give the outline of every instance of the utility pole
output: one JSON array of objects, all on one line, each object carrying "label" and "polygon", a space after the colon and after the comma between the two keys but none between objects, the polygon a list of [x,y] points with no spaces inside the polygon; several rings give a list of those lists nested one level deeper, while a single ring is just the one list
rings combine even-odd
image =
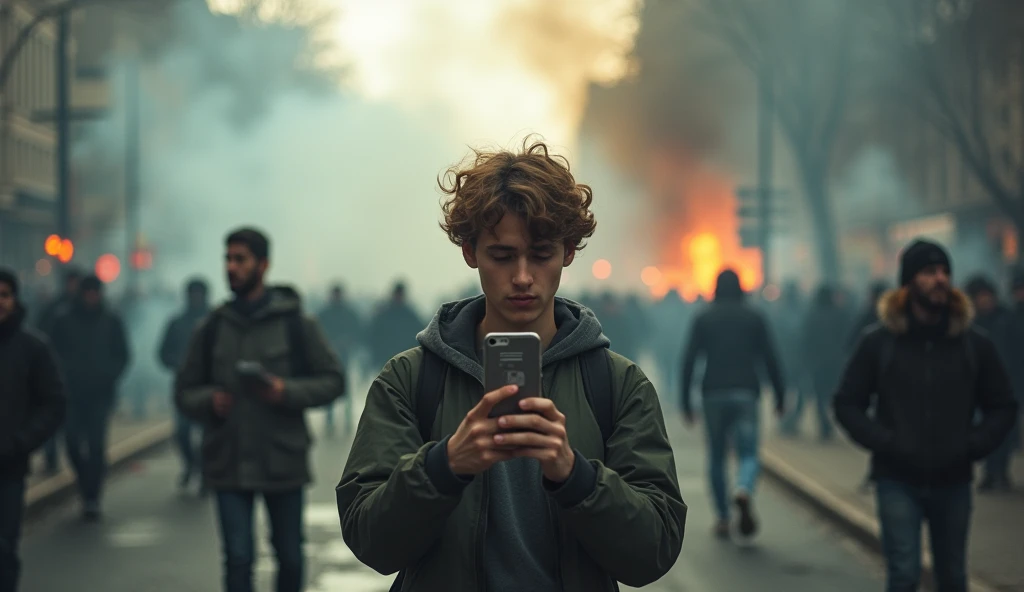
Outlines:
[{"label": "utility pole", "polygon": [[773,176],[774,120],[775,115],[773,74],[770,67],[765,66],[758,72],[758,200],[761,221],[758,227],[758,242],[762,255],[762,276],[764,285],[769,285],[771,278],[771,242],[774,219],[774,213],[772,209],[773,193]]},{"label": "utility pole", "polygon": [[57,170],[57,222],[58,234],[63,238],[72,238],[72,232],[70,211],[71,207],[70,158],[69,68],[68,61],[68,45],[70,33],[70,16],[66,11],[57,16],[56,84]]},{"label": "utility pole", "polygon": [[139,205],[140,183],[140,133],[139,66],[137,60],[134,58],[129,61],[125,77],[126,117],[125,187],[125,221],[127,256],[125,260],[127,264],[127,290],[131,293],[137,293],[139,271],[135,264],[134,255],[140,246],[140,212]]}]

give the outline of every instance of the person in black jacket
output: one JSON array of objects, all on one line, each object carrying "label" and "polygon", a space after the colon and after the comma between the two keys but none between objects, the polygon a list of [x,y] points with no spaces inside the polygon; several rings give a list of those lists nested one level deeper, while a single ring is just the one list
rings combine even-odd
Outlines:
[{"label": "person in black jacket", "polygon": [[18,280],[12,272],[0,268],[0,592],[16,592],[21,564],[17,555],[23,511],[26,476],[28,472],[30,454],[55,433],[64,419],[65,405],[62,380],[53,355],[45,340],[24,328],[25,311],[18,301]]},{"label": "person in black jacket", "polygon": [[[176,373],[184,361],[190,339],[202,320],[209,314],[208,286],[204,280],[194,278],[186,284],[186,308],[169,322],[164,332],[159,351],[159,359],[167,370]],[[194,478],[202,476],[198,462],[199,452],[195,437],[201,432],[200,426],[186,418],[182,413],[176,411],[174,439],[183,462],[183,470],[179,480],[179,488],[186,489]],[[201,492],[205,492],[205,487],[201,487]]]},{"label": "person in black jacket", "polygon": [[695,364],[699,357],[705,357],[706,363],[702,391],[709,474],[717,517],[714,534],[724,537],[729,535],[729,505],[725,472],[726,455],[730,434],[735,440],[734,445],[738,459],[738,482],[733,501],[740,513],[739,530],[744,537],[756,533],[757,525],[752,512],[752,497],[760,467],[758,456],[759,438],[759,396],[762,381],[758,371],[762,366],[767,369],[775,393],[777,414],[781,417],[784,409],[785,388],[782,371],[778,363],[774,342],[763,314],[743,301],[744,296],[737,273],[728,269],[718,276],[714,302],[699,314],[692,325],[683,360],[682,377],[682,407],[686,424],[691,425],[696,421],[691,402],[691,391]]},{"label": "person in black jacket", "polygon": [[[1005,366],[1009,369],[1017,354],[1016,350],[1020,345],[1016,339],[1013,313],[999,302],[996,286],[993,281],[983,276],[975,276],[969,280],[965,286],[965,291],[970,298],[976,311],[976,323],[992,340]],[[1007,491],[1013,489],[1009,473],[1015,441],[1014,429],[998,448],[985,459],[983,476],[978,488],[982,492],[998,490]]]},{"label": "person in black jacket", "polygon": [[83,504],[83,519],[94,521],[100,519],[100,498],[107,465],[107,435],[110,419],[115,408],[117,385],[129,363],[129,345],[122,320],[103,303],[103,283],[94,275],[81,280],[78,298],[70,308],[55,320],[51,335],[51,339],[68,385],[68,419],[65,429],[67,453],[77,477],[77,483]]},{"label": "person in black jacket", "polygon": [[[1003,442],[1015,422],[1016,406],[1007,373],[992,341],[972,327],[973,309],[966,295],[950,286],[951,258],[941,246],[925,241],[914,241],[901,254],[899,289],[887,293],[879,303],[880,325],[864,335],[849,362],[834,401],[835,417],[853,440],[870,451],[889,592],[916,591],[919,585],[922,523],[928,521],[938,592],[965,592],[967,588],[966,549],[972,501],[971,486],[973,463],[988,456]],[[875,409],[873,418],[866,412],[873,402]]]}]

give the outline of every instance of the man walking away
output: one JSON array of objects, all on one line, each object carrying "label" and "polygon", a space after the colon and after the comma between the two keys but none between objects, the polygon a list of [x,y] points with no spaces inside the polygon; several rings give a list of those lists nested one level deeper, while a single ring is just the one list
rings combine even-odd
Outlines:
[{"label": "man walking away", "polygon": [[[1014,425],[1016,407],[1007,373],[991,340],[971,327],[973,311],[967,297],[950,285],[951,260],[939,244],[921,240],[911,243],[900,256],[900,288],[887,293],[880,302],[880,325],[863,336],[846,368],[834,404],[836,418],[853,440],[870,451],[883,548],[887,566],[888,592],[916,592],[920,580],[922,523],[927,520],[938,592],[967,592],[967,543],[972,500],[972,464],[995,451]],[[981,423],[974,423],[975,413],[981,414]],[[873,417],[867,414],[872,404],[876,410]]]},{"label": "man walking away", "polygon": [[[977,315],[975,322],[992,341],[1005,367],[1009,369],[1016,353],[1014,348],[1019,346],[1015,342],[1013,313],[999,302],[995,283],[985,277],[977,276],[970,279],[964,287],[973,304]],[[983,476],[978,487],[979,491],[986,492],[997,490],[1008,491],[1012,489],[1010,466],[1017,436],[1019,425],[1015,423],[1014,428],[999,447],[985,459]]]},{"label": "man walking away", "polygon": [[[832,440],[833,428],[831,417],[831,403],[847,357],[846,344],[835,336],[845,334],[848,329],[847,316],[836,300],[837,290],[829,286],[821,286],[818,291],[814,301],[804,321],[801,339],[803,363],[807,371],[815,400],[820,440],[824,442]],[[798,424],[801,418],[797,416],[794,421]]]},{"label": "man walking away", "polygon": [[263,498],[271,527],[271,538],[278,564],[276,592],[298,592],[303,590],[304,569],[303,544],[304,487],[311,482],[308,454],[311,442],[305,415],[306,409],[325,405],[342,394],[343,382],[338,365],[317,324],[303,315],[297,292],[287,287],[269,288],[263,282],[270,263],[268,239],[261,232],[246,227],[229,234],[226,240],[227,280],[235,297],[209,314],[193,335],[176,379],[175,393],[178,410],[204,427],[203,466],[204,481],[215,494],[224,559],[225,592],[253,592],[252,573],[254,561],[254,507],[257,495]]},{"label": "man walking away", "polygon": [[19,301],[19,285],[16,275],[10,270],[0,269],[0,490],[0,592],[17,592],[20,569],[18,551],[24,505],[25,479],[28,472],[30,455],[55,433],[65,416],[65,403],[62,381],[53,355],[47,343],[39,336],[23,328],[25,312]]},{"label": "man walking away", "polygon": [[729,503],[725,468],[729,436],[733,436],[739,466],[738,483],[732,500],[740,513],[739,533],[747,538],[756,533],[757,523],[753,513],[752,500],[760,467],[758,454],[761,378],[758,371],[764,365],[774,390],[776,413],[781,417],[784,407],[785,387],[774,344],[768,325],[761,313],[745,303],[738,275],[733,270],[725,270],[718,276],[714,302],[698,315],[693,323],[683,359],[682,380],[682,407],[686,423],[691,426],[697,421],[690,402],[694,370],[698,357],[706,359],[702,390],[709,477],[717,519],[714,533],[723,538],[729,536]]},{"label": "man walking away", "polygon": [[[190,339],[201,321],[209,314],[208,287],[204,280],[194,279],[187,283],[185,292],[186,298],[186,309],[171,320],[165,329],[159,350],[159,358],[164,367],[173,373],[177,372],[184,361]],[[197,462],[198,450],[195,441],[201,427],[179,411],[175,411],[174,440],[182,459],[183,468],[178,487],[185,490],[196,476],[200,476],[201,472]],[[205,493],[205,486],[201,485],[200,491]]]},{"label": "man walking away", "polygon": [[403,282],[397,282],[392,291],[391,298],[380,306],[371,320],[367,334],[370,350],[370,361],[375,371],[379,371],[390,358],[416,344],[416,334],[423,328],[423,323],[408,302],[406,286]]},{"label": "man walking away", "polygon": [[[317,316],[318,321],[337,358],[347,380],[351,380],[351,375],[346,371],[354,367],[353,359],[363,344],[362,322],[357,312],[346,299],[343,286],[338,284],[331,287],[328,303]],[[345,433],[350,432],[353,426],[353,411],[352,396],[344,396]],[[330,435],[334,430],[334,406],[333,402],[326,406],[326,429]],[[344,391],[348,394],[348,383]]]},{"label": "man walking away", "polygon": [[79,296],[73,305],[56,319],[52,331],[53,346],[63,369],[68,389],[68,409],[65,435],[68,456],[77,476],[77,482],[83,505],[83,517],[92,522],[100,518],[100,499],[107,466],[107,437],[109,424],[116,402],[117,385],[129,362],[129,348],[124,326],[120,318],[108,309],[104,301],[102,282],[95,276],[88,276],[81,281]]},{"label": "man walking away", "polygon": [[[686,508],[681,498],[657,393],[639,367],[608,349],[609,343],[591,310],[556,296],[562,272],[595,229],[590,188],[576,183],[567,166],[538,141],[520,151],[478,152],[467,167],[452,170],[441,188],[447,195],[442,226],[468,266],[478,271],[484,295],[443,305],[418,338],[420,346],[396,355],[372,383],[337,493],[343,539],[361,561],[383,574],[399,572],[392,591],[587,592],[616,590],[616,581],[640,588],[662,577],[676,561],[682,545]],[[494,332],[533,332],[541,338],[542,396],[520,399],[522,413],[490,418],[494,405],[518,392],[512,385],[485,394],[481,354],[486,334]]]}]

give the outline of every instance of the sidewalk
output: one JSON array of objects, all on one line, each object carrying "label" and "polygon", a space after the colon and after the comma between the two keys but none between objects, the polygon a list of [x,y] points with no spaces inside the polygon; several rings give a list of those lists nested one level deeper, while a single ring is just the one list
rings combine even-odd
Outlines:
[{"label": "sidewalk", "polygon": [[[797,438],[785,438],[778,435],[775,421],[765,423],[763,457],[765,472],[783,483],[841,522],[850,530],[877,546],[877,527],[874,491],[861,492],[860,486],[869,465],[869,455],[840,434],[832,443],[820,443],[810,408],[806,411],[802,435]],[[1024,467],[1024,455],[1016,454],[1011,474],[1017,477],[1017,490],[1011,493],[975,494],[970,540],[969,563],[972,579],[971,590],[982,592],[1024,590],[1024,564],[1021,553],[1024,547]],[[925,567],[932,565],[925,536]]]},{"label": "sidewalk", "polygon": [[[158,415],[146,420],[134,420],[119,414],[112,419],[108,440],[108,461],[111,467],[117,466],[166,441],[172,433],[172,421],[164,415]],[[42,450],[36,452],[31,459],[31,471],[28,479],[25,500],[26,508],[31,508],[73,490],[75,478],[67,460],[63,440],[59,446],[60,469],[54,474],[44,473],[45,463]]]}]

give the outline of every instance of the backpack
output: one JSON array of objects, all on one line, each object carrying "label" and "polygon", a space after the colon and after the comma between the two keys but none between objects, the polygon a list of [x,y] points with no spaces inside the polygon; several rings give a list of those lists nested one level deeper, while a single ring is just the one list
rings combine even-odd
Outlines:
[{"label": "backpack", "polygon": [[[612,389],[612,367],[607,348],[600,348],[588,351],[578,357],[586,397],[602,433],[602,439],[606,444],[614,427],[614,403]],[[420,433],[424,442],[429,441],[433,425],[443,394],[445,380],[450,365],[435,353],[423,347],[423,358],[417,380],[416,395],[416,413]],[[404,581],[406,570],[400,570],[389,592],[399,592]]]},{"label": "backpack", "polygon": [[[297,310],[285,316],[286,327],[288,335],[290,366],[293,377],[307,376],[311,373],[309,368],[302,314]],[[213,354],[220,322],[220,317],[214,314],[209,319],[202,329],[204,379],[204,384],[213,384]]]}]

